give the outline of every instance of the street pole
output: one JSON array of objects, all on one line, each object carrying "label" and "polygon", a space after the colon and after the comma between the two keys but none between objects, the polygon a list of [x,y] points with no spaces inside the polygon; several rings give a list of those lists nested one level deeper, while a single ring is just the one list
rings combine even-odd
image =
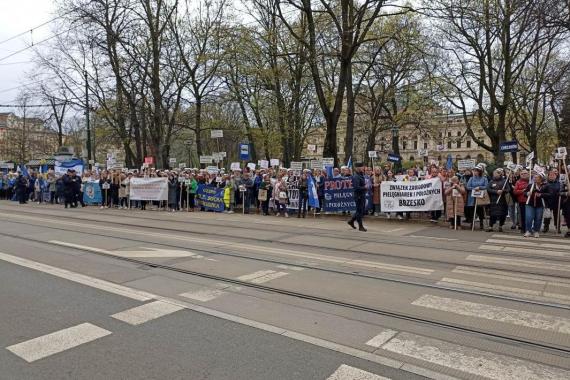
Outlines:
[{"label": "street pole", "polygon": [[87,144],[86,142],[87,150],[88,166],[91,170],[92,151],[91,153],[91,131],[90,126],[89,105],[88,82],[88,75],[86,70],[84,70],[85,86],[85,105],[86,103],[85,110],[86,123],[87,137]]}]

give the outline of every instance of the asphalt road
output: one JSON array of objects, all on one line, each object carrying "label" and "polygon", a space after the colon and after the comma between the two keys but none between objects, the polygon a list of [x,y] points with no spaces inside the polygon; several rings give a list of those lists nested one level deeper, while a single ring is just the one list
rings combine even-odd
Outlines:
[{"label": "asphalt road", "polygon": [[[110,316],[146,304],[33,270],[0,261],[0,345],[18,350],[15,354],[8,349],[0,349],[0,378],[5,379],[250,379],[328,379],[342,364],[394,379],[420,378],[409,373],[357,359],[292,339],[184,309],[134,326]],[[68,341],[59,344],[61,352],[50,352],[58,347],[57,338],[23,347],[24,342],[61,331],[68,331]],[[95,329],[105,331],[105,335],[91,341],[80,344],[83,336]],[[68,329],[85,324],[92,324],[92,329],[74,333]],[[25,242],[21,242],[19,250],[31,249]],[[78,346],[67,348],[61,346],[66,344]]]},{"label": "asphalt road", "polygon": [[536,239],[522,239],[518,234],[459,231],[417,223],[368,220],[369,233],[354,233],[341,218],[299,219],[205,213],[175,213],[88,209],[64,210],[55,207],[30,205],[22,207],[0,201],[0,302],[0,353],[0,371],[6,369],[8,378],[67,378],[314,379],[413,379],[422,376],[437,379],[569,379],[570,371],[570,245],[553,234]]}]

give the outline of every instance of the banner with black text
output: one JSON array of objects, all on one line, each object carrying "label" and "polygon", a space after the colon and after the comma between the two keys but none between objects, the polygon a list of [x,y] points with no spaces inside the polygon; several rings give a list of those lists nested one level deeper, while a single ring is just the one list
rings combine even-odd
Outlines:
[{"label": "banner with black text", "polygon": [[439,178],[427,179],[429,180],[407,182],[401,181],[394,182],[388,181],[381,182],[381,208],[382,212],[406,212],[443,210],[442,182]]}]

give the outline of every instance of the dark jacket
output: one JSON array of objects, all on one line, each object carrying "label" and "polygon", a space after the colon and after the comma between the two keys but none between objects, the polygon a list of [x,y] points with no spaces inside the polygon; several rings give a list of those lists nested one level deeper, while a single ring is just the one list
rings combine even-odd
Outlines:
[{"label": "dark jacket", "polygon": [[546,184],[546,190],[542,197],[545,203],[545,206],[553,210],[558,209],[558,200],[561,186],[559,180],[552,181],[554,182],[548,181]]},{"label": "dark jacket", "polygon": [[355,198],[356,200],[361,199],[359,198],[365,199],[366,193],[368,189],[366,185],[366,182],[363,174],[359,173],[356,172],[352,177],[353,186]]},{"label": "dark jacket", "polygon": [[541,185],[540,187],[535,184],[535,185],[529,183],[526,189],[526,193],[530,199],[527,204],[535,208],[540,208],[544,207],[545,203],[543,201],[543,197],[548,191],[548,187],[546,183]]},{"label": "dark jacket", "polygon": [[[492,179],[489,183],[487,189],[489,195],[490,201],[489,209],[490,211],[490,215],[499,217],[507,215],[508,206],[507,201],[507,195],[511,190],[510,182],[505,184],[506,179],[502,178],[498,180]],[[498,193],[499,190],[504,190],[501,196]]]}]

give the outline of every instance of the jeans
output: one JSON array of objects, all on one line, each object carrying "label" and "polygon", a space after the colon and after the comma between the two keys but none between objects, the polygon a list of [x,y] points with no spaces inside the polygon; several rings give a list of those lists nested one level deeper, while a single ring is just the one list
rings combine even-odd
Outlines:
[{"label": "jeans", "polygon": [[526,232],[539,232],[541,228],[543,213],[543,207],[534,207],[530,205],[526,205],[525,210],[525,226]]},{"label": "jeans", "polygon": [[510,219],[513,225],[518,225],[519,223],[518,206],[518,204],[517,203],[513,203],[509,205],[509,209],[508,214],[509,212]]}]

